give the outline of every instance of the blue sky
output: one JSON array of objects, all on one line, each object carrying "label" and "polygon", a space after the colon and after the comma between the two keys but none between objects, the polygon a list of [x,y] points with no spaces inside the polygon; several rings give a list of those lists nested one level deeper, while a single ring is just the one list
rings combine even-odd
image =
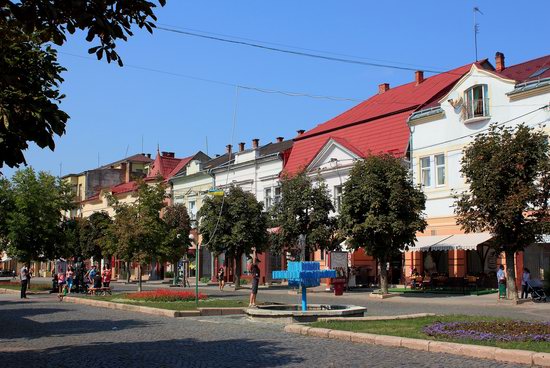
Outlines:
[{"label": "blue sky", "polygon": [[[210,155],[223,152],[226,144],[244,141],[249,148],[252,138],[259,138],[261,143],[273,142],[277,136],[294,137],[298,129],[309,129],[352,107],[357,103],[259,93],[248,90],[239,90],[237,108],[235,138],[231,138],[235,96],[234,87],[128,67],[123,68],[101,61],[86,59],[89,45],[81,34],[69,36],[69,42],[61,48],[60,61],[68,70],[61,90],[68,96],[61,106],[71,117],[65,135],[57,139],[55,152],[32,147],[26,153],[28,163],[36,169],[63,175],[96,167],[98,163],[105,164],[135,153],[142,152],[155,154],[158,143],[162,151],[175,151],[177,157],[189,156],[198,150],[206,151],[206,138]],[[446,70],[474,61],[472,8],[477,5],[485,15],[478,15],[480,30],[478,41],[479,57],[494,60],[495,51],[503,52],[509,65],[547,54],[550,25],[546,18],[550,10],[548,1],[400,1],[252,1],[194,1],[168,0],[166,7],[157,11],[160,24],[366,58],[370,61],[384,60],[391,64],[422,69]],[[412,81],[415,72],[348,64],[289,55],[181,35],[158,30],[152,35],[143,30],[136,30],[135,36],[117,46],[126,64],[196,77],[270,89],[362,99],[376,93],[378,84],[387,82],[394,86]],[[11,176],[13,169],[3,168],[4,174]]]}]

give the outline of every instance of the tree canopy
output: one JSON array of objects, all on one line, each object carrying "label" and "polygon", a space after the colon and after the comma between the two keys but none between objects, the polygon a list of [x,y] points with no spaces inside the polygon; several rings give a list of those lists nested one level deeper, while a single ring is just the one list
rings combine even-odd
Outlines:
[{"label": "tree canopy", "polygon": [[164,210],[162,218],[166,228],[166,236],[161,246],[160,253],[161,259],[172,262],[175,265],[186,253],[190,245],[189,235],[191,231],[191,227],[190,218],[186,206],[182,204],[177,204],[166,207]]},{"label": "tree canopy", "polygon": [[273,248],[279,251],[287,251],[297,255],[302,251],[301,242],[305,242],[304,256],[308,257],[309,252],[319,249],[331,250],[338,246],[336,237],[336,218],[329,216],[334,209],[327,186],[321,177],[317,177],[315,185],[304,171],[294,176],[283,175],[281,179],[281,200],[275,204],[272,211],[273,225],[279,227],[277,233],[272,236]]},{"label": "tree canopy", "polygon": [[249,256],[254,251],[261,252],[267,247],[267,217],[263,210],[263,204],[257,201],[252,193],[244,192],[240,187],[232,186],[224,197],[213,196],[206,199],[198,214],[200,225],[199,229],[203,239],[203,244],[206,243],[209,250],[216,254],[225,254],[229,261],[235,261],[236,269],[234,274],[236,287],[240,287],[241,261],[243,255]]},{"label": "tree canopy", "polygon": [[[64,96],[59,92],[59,87],[63,80],[60,75],[65,69],[57,63],[57,54],[52,44],[61,45],[67,40],[67,33],[72,34],[79,30],[86,34],[86,41],[99,43],[87,51],[102,59],[104,55],[108,62],[117,61],[122,66],[121,58],[115,50],[118,40],[126,41],[132,34],[132,25],[152,31],[156,17],[153,11],[156,6],[154,2],[143,0],[124,1],[120,0],[97,1],[91,0],[80,1],[64,0],[24,0],[18,1],[0,0],[0,83],[0,169],[5,164],[13,168],[26,163],[23,151],[28,148],[28,143],[33,142],[42,148],[49,147],[52,151],[55,146],[54,135],[60,136],[64,134],[69,116],[58,107]],[[166,0],[158,0],[159,5],[164,6]]]},{"label": "tree canopy", "polygon": [[79,256],[85,259],[91,258],[98,259],[110,255],[108,246],[107,245],[109,241],[109,233],[112,223],[110,216],[106,212],[103,211],[99,212],[95,212],[87,218],[82,219],[78,222],[79,228],[79,247],[72,256]]},{"label": "tree canopy", "polygon": [[425,208],[425,196],[419,188],[414,186],[409,171],[402,160],[386,154],[377,156],[373,155],[355,163],[344,186],[341,212],[339,221],[342,233],[347,239],[347,243],[354,249],[364,248],[366,253],[376,258],[380,267],[381,288],[383,293],[387,293],[387,286],[386,263],[390,261],[392,256],[396,255],[416,240],[416,232],[425,230],[427,224],[422,213]]},{"label": "tree canopy", "polygon": [[498,250],[505,252],[506,258],[508,287],[511,297],[516,299],[514,253],[535,242],[540,241],[547,222],[548,201],[550,190],[550,176],[548,136],[540,130],[522,124],[514,128],[492,125],[487,133],[478,135],[464,151],[461,171],[470,189],[456,196],[456,206],[457,222],[467,232],[489,232],[494,236],[493,241]]},{"label": "tree canopy", "polygon": [[0,198],[5,197],[12,197],[11,211],[7,213],[4,228],[5,233],[3,237],[7,240],[7,250],[10,255],[17,257],[24,262],[41,259],[55,258],[65,251],[65,243],[63,242],[62,213],[72,208],[72,194],[69,187],[60,180],[45,172],[36,173],[31,167],[23,170],[19,170],[13,175],[10,186],[4,184],[0,189],[3,193],[6,189],[8,193],[0,194]]}]

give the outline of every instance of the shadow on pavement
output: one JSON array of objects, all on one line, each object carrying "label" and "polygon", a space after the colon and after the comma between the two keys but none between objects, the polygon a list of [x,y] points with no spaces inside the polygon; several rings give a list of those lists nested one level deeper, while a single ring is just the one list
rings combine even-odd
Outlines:
[{"label": "shadow on pavement", "polygon": [[179,339],[154,341],[154,337],[151,341],[137,342],[95,343],[84,345],[70,345],[70,340],[67,341],[69,345],[41,350],[11,351],[7,349],[2,352],[2,364],[10,368],[34,366],[38,364],[42,367],[71,367],[89,365],[95,368],[104,367],[234,367],[252,367],[259,368],[278,367],[293,364],[299,364],[303,362],[303,358],[294,356],[290,350],[272,342],[268,342],[244,339],[236,339],[218,340],[205,342],[192,339]]}]

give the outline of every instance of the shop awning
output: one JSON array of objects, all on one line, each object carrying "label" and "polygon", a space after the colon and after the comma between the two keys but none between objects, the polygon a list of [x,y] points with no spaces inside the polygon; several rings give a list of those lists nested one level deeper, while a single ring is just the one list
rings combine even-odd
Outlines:
[{"label": "shop awning", "polygon": [[478,233],[462,234],[438,236],[434,236],[418,237],[418,241],[416,242],[414,247],[410,247],[409,251],[438,251],[461,250],[476,250],[478,245],[492,238],[491,233],[485,232],[483,233]]}]

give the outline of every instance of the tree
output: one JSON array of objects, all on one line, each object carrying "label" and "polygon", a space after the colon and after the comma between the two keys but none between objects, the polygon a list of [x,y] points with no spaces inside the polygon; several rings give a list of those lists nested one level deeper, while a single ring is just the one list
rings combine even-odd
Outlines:
[{"label": "tree", "polygon": [[272,236],[273,248],[280,251],[288,251],[296,255],[300,253],[303,261],[309,259],[309,253],[318,249],[332,250],[338,245],[336,234],[336,219],[330,216],[330,212],[334,210],[330,196],[325,182],[319,176],[316,186],[304,171],[294,176],[284,174],[281,179],[281,200],[274,205],[272,213],[273,224],[279,227],[278,233]]},{"label": "tree", "polygon": [[522,124],[513,129],[492,125],[487,133],[478,135],[470,145],[465,148],[462,160],[462,173],[470,189],[456,196],[455,209],[457,221],[467,233],[487,231],[494,235],[493,242],[499,251],[505,253],[507,273],[507,287],[511,298],[518,299],[515,281],[515,253],[522,250],[527,246],[541,240],[546,222],[550,182],[548,135]]},{"label": "tree", "polygon": [[160,212],[165,205],[164,200],[166,196],[166,187],[163,181],[151,186],[139,180],[136,195],[136,201],[132,203],[120,203],[113,196],[109,200],[115,211],[115,217],[109,233],[109,240],[106,247],[106,252],[128,262],[132,261],[138,263],[138,291],[142,291],[142,266],[146,264],[159,254],[159,249],[166,236],[165,225],[160,216]]},{"label": "tree", "polygon": [[83,258],[84,259],[90,258],[101,259],[102,257],[111,255],[108,251],[108,245],[107,247],[109,231],[112,221],[109,215],[105,211],[95,212],[87,218],[81,220],[79,224],[79,245],[78,254],[74,254]]},{"label": "tree", "polygon": [[257,201],[252,193],[245,192],[239,187],[233,186],[224,197],[213,196],[206,199],[198,214],[200,221],[200,232],[203,238],[203,243],[207,244],[208,249],[216,254],[224,253],[230,262],[235,262],[236,269],[234,275],[235,288],[240,288],[240,277],[242,270],[242,255],[250,255],[253,251],[261,252],[266,248],[267,240],[267,217],[263,210],[263,204]]},{"label": "tree", "polygon": [[[89,49],[88,53],[95,53],[99,60],[105,55],[108,62],[117,61],[121,67],[123,63],[115,50],[117,40],[127,40],[132,34],[132,24],[152,32],[156,18],[153,12],[156,3],[145,0],[124,1],[120,0],[96,1],[48,0],[22,1],[0,0],[0,82],[0,168],[5,164],[11,167],[17,167],[22,163],[26,163],[23,152],[28,146],[28,142],[35,142],[39,147],[55,149],[54,135],[61,136],[65,131],[68,115],[57,107],[64,97],[59,91],[59,86],[63,80],[59,74],[65,69],[58,64],[56,51],[50,44],[62,45],[66,40],[67,33],[73,34],[77,30],[85,31],[87,42],[95,41],[100,44]],[[158,0],[159,5],[164,6],[166,0]]]},{"label": "tree", "polygon": [[[189,236],[191,229],[190,218],[186,206],[182,204],[176,204],[165,208],[162,218],[166,226],[166,236],[160,250],[161,259],[170,261],[175,268],[179,260],[186,254],[190,244]],[[175,270],[174,281],[174,285],[176,282],[176,274],[177,270]]]},{"label": "tree", "polygon": [[7,223],[8,215],[12,212],[14,207],[13,190],[10,181],[5,178],[0,178],[0,251],[5,251],[8,243],[8,228]]},{"label": "tree", "polygon": [[13,204],[12,211],[7,214],[7,239],[9,243],[7,247],[9,254],[17,257],[23,262],[54,257],[63,252],[65,245],[61,239],[62,212],[72,209],[72,194],[67,184],[47,173],[43,172],[36,173],[31,167],[23,170],[19,170],[12,176]]},{"label": "tree", "polygon": [[341,230],[348,243],[353,249],[364,248],[366,253],[376,258],[379,267],[381,290],[384,295],[388,292],[386,265],[393,256],[397,255],[416,240],[416,232],[425,230],[427,224],[422,214],[425,207],[425,197],[421,190],[414,186],[410,174],[403,161],[387,154],[377,156],[373,155],[355,163],[344,186],[340,223]]}]

